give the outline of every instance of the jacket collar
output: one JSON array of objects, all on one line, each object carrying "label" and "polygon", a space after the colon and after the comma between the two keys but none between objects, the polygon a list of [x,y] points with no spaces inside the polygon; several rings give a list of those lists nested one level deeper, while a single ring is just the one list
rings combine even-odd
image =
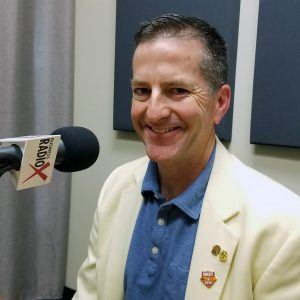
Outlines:
[{"label": "jacket collar", "polygon": [[234,216],[239,213],[240,209],[239,192],[237,183],[237,179],[234,170],[235,166],[238,160],[234,156],[228,152],[221,142],[217,139],[217,144],[216,155],[214,164],[209,181],[206,192],[206,201],[210,203],[216,214],[224,223]]},{"label": "jacket collar", "polygon": [[[219,217],[223,222],[225,222],[238,213],[240,209],[240,204],[238,200],[237,194],[236,181],[232,172],[232,167],[236,158],[229,153],[216,136],[216,153],[214,163],[206,191],[205,200],[208,201]],[[143,180],[145,173],[145,166],[150,161],[146,156],[144,159],[144,164],[141,164],[134,173],[134,178],[136,183],[140,186]]]}]

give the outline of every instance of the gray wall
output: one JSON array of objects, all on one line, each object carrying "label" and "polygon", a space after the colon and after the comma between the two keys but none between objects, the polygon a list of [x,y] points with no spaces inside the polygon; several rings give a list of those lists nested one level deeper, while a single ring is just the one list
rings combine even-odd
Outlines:
[{"label": "gray wall", "polygon": [[[75,103],[74,116],[75,124],[85,126],[94,131],[101,141],[101,155],[97,163],[91,168],[85,171],[73,174],[68,259],[66,286],[76,288],[76,277],[78,269],[86,255],[90,228],[100,189],[106,177],[116,166],[141,156],[144,154],[143,147],[133,134],[124,134],[113,131],[112,127],[113,109],[114,54],[115,18],[116,5],[115,0],[76,0],[75,65]],[[259,0],[241,0],[241,12],[235,90],[232,142],[228,148],[244,162],[285,185],[300,195],[300,149],[281,148],[266,146],[259,146],[249,145],[252,91],[258,9]]]}]

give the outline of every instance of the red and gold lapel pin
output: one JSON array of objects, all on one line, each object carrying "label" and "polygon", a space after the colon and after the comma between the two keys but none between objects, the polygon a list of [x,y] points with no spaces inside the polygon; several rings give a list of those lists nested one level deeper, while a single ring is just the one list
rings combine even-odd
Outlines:
[{"label": "red and gold lapel pin", "polygon": [[202,271],[201,281],[207,288],[211,288],[217,280],[216,276],[215,278],[215,273],[210,271],[204,271],[203,273]]}]

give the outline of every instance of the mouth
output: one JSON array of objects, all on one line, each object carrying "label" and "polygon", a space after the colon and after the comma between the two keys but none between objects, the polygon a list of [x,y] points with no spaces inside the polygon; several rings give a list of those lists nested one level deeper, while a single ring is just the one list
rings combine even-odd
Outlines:
[{"label": "mouth", "polygon": [[165,134],[176,130],[180,127],[172,127],[158,128],[152,127],[147,125],[146,128],[147,128],[153,132],[157,134]]}]

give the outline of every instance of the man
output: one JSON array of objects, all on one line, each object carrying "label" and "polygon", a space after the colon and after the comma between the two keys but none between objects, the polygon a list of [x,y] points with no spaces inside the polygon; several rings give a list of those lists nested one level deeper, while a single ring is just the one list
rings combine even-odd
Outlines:
[{"label": "man", "polygon": [[227,57],[225,43],[216,30],[202,20],[168,13],[143,24],[135,36],[136,46],[133,59],[132,99],[132,120],[136,131],[145,145],[147,157],[127,164],[118,168],[109,177],[102,188],[91,234],[88,255],[79,272],[76,299],[84,300],[95,299],[113,300],[118,299],[218,299],[235,300],[254,299],[291,300],[300,299],[300,198],[278,184],[244,165],[226,150],[215,136],[215,127],[221,120],[228,109],[230,101],[230,88],[227,82]]}]

